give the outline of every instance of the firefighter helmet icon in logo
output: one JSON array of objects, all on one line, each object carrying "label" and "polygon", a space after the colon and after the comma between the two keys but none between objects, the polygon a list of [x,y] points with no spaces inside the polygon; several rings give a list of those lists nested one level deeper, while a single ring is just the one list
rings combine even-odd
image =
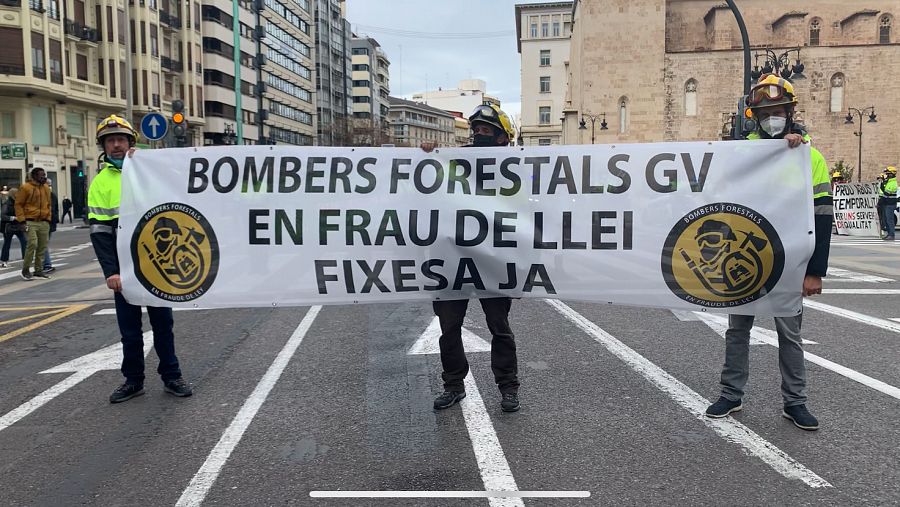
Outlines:
[{"label": "firefighter helmet icon in logo", "polygon": [[762,215],[747,207],[728,203],[716,203],[696,209],[685,216],[674,226],[665,243],[662,254],[662,270],[667,286],[680,298],[688,302],[708,307],[727,308],[748,304],[770,292],[782,275],[785,259],[783,246],[774,228]]},{"label": "firefighter helmet icon in logo", "polygon": [[156,296],[167,301],[178,302],[190,301],[204,295],[215,280],[218,268],[219,255],[216,237],[209,223],[204,216],[192,207],[177,203],[168,203],[156,207],[144,214],[134,231],[131,243],[131,250],[136,276],[145,288]]}]

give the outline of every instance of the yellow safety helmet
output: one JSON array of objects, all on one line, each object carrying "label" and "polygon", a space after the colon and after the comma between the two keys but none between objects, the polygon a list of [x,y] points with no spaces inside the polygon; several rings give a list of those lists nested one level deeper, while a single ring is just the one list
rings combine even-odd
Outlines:
[{"label": "yellow safety helmet", "polygon": [[102,146],[103,142],[103,137],[114,134],[120,134],[125,135],[129,138],[129,142],[132,147],[137,141],[137,132],[126,119],[117,115],[113,114],[102,120],[98,125],[96,131],[96,143]]},{"label": "yellow safety helmet", "polygon": [[831,177],[834,178],[839,178],[843,175],[840,172],[836,171],[832,173]]},{"label": "yellow safety helmet", "polygon": [[474,125],[475,122],[480,122],[488,124],[500,129],[500,131],[506,134],[511,142],[515,136],[509,116],[497,106],[493,104],[477,106],[469,118],[470,125]]},{"label": "yellow safety helmet", "polygon": [[897,171],[896,167],[892,166],[888,166],[885,171],[889,174],[896,175]]},{"label": "yellow safety helmet", "polygon": [[762,77],[758,83],[751,89],[747,99],[747,104],[751,109],[755,109],[773,106],[784,105],[796,105],[798,102],[793,85],[787,80],[775,75],[770,74]]}]

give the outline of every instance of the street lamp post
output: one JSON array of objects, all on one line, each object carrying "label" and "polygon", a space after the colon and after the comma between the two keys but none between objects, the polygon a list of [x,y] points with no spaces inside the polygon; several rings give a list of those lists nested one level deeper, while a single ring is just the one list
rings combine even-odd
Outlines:
[{"label": "street lamp post", "polygon": [[857,182],[861,182],[862,160],[862,146],[863,124],[863,117],[868,115],[868,123],[877,123],[877,116],[874,109],[874,106],[871,106],[861,109],[850,107],[845,120],[845,124],[854,124],[853,114],[857,115],[859,119],[859,125],[858,130],[854,132],[854,135],[858,137],[858,153]]},{"label": "street lamp post", "polygon": [[227,145],[234,145],[237,137],[234,128],[232,124],[226,123],[224,127],[223,138],[223,142]]},{"label": "street lamp post", "polygon": [[591,144],[594,144],[595,138],[595,123],[599,118],[600,122],[600,130],[608,130],[608,125],[605,117],[605,113],[596,114],[587,113],[583,113],[579,125],[579,130],[587,130],[586,120],[589,120],[591,125]]},{"label": "street lamp post", "polygon": [[[800,60],[800,47],[791,49],[779,54],[768,48],[756,51],[755,56],[756,63],[751,73],[751,77],[754,81],[766,74],[774,74],[786,79],[805,79],[803,72],[805,66]],[[791,66],[790,59],[790,55],[796,52],[796,58],[795,63]],[[758,63],[761,56],[764,58],[764,64],[761,68]]]}]

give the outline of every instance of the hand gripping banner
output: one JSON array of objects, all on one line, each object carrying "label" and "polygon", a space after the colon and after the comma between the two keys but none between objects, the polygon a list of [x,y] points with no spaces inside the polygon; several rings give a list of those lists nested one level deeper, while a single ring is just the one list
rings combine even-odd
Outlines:
[{"label": "hand gripping banner", "polygon": [[506,296],[548,298],[746,314],[794,315],[800,311],[802,281],[814,244],[809,148],[789,149],[784,141],[730,142],[531,147],[447,148],[428,153],[416,148],[342,148],[271,146],[210,147],[138,151],[124,166],[118,245],[125,297],[134,304],[201,308],[390,302]]}]

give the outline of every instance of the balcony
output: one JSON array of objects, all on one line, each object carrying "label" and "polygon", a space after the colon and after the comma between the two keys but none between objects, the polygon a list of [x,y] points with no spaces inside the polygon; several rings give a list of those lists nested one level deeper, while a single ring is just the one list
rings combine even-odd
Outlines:
[{"label": "balcony", "polygon": [[0,65],[0,74],[10,75],[14,75],[25,76],[25,69],[24,65]]},{"label": "balcony", "polygon": [[29,6],[31,10],[41,14],[45,12],[45,9],[43,8],[43,4],[42,0],[29,0]]},{"label": "balcony", "polygon": [[75,20],[66,19],[64,23],[64,31],[67,37],[80,43],[84,43],[88,45],[96,45],[100,38],[99,30],[83,25]]},{"label": "balcony", "polygon": [[0,6],[9,7],[21,7],[21,0],[0,0]]},{"label": "balcony", "polygon": [[182,22],[179,18],[164,11],[159,11],[159,20],[162,25],[164,25],[164,28],[168,27],[171,29],[182,29]]},{"label": "balcony", "polygon": [[170,57],[162,56],[160,60],[161,67],[165,70],[172,72],[180,73],[183,72],[183,63],[179,61],[171,59]]},{"label": "balcony", "polygon": [[51,82],[55,83],[56,84],[63,84],[63,75],[61,71],[52,71],[51,69],[50,74]]}]

